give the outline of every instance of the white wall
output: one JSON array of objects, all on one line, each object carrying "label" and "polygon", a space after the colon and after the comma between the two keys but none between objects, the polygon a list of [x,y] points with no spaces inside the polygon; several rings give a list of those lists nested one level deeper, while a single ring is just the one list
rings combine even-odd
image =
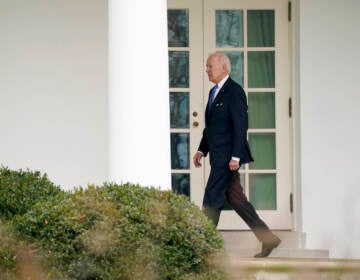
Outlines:
[{"label": "white wall", "polygon": [[73,1],[53,0],[49,1],[37,0],[28,1],[18,0],[1,0],[0,5],[0,163],[14,169],[29,167],[47,173],[52,181],[66,188],[70,188],[75,185],[84,185],[88,182],[99,183],[108,178],[108,130],[107,99],[107,1],[99,0],[79,0]]},{"label": "white wall", "polygon": [[330,250],[331,257],[344,258],[360,258],[360,178],[359,165],[360,155],[360,91],[359,87],[360,79],[360,15],[360,0],[300,0],[300,82],[301,150],[303,230],[307,235],[307,242],[308,248],[322,248]]}]

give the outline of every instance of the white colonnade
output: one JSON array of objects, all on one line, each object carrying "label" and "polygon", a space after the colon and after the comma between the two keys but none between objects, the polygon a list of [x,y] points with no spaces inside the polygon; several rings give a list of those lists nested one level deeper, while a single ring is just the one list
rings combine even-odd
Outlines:
[{"label": "white colonnade", "polygon": [[168,67],[166,1],[162,0],[147,1],[137,0],[109,0],[109,111],[110,133],[109,137],[110,171],[110,180],[120,183],[130,182],[148,186],[154,186],[163,189],[171,188],[169,103],[168,82]]}]

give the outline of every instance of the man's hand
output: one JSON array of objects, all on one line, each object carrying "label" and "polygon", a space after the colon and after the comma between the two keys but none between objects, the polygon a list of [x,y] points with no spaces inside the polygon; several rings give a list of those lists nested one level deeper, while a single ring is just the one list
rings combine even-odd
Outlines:
[{"label": "man's hand", "polygon": [[239,166],[239,161],[237,160],[232,159],[229,163],[229,166],[230,170],[235,171],[239,169],[240,165]]},{"label": "man's hand", "polygon": [[194,154],[193,158],[193,162],[195,166],[196,167],[200,167],[202,166],[200,162],[200,161],[203,156],[204,155],[200,152],[198,151]]}]

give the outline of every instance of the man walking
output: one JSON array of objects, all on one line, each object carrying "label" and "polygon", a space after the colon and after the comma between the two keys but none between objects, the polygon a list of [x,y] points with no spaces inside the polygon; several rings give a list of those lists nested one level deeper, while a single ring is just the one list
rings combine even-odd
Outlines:
[{"label": "man walking", "polygon": [[210,81],[216,85],[211,89],[205,113],[205,126],[199,147],[193,158],[193,162],[196,167],[201,167],[201,159],[209,153],[211,169],[205,191],[203,202],[203,211],[207,217],[217,225],[220,217],[220,213],[224,206],[226,200],[251,229],[262,244],[262,251],[254,256],[257,257],[266,257],[281,243],[280,239],[270,231],[266,224],[260,219],[251,203],[247,200],[240,182],[240,177],[238,171],[240,165],[253,161],[247,140],[248,118],[246,95],[242,87],[231,79],[229,75],[231,68],[230,59],[226,54],[218,52],[208,56],[206,67],[206,72]]}]

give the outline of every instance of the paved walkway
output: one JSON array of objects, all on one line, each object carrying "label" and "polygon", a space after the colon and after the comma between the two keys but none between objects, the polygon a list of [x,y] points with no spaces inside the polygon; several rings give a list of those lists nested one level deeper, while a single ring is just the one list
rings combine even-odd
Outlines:
[{"label": "paved walkway", "polygon": [[231,255],[226,256],[226,265],[231,277],[230,279],[243,280],[360,280],[360,260],[317,259],[310,259],[278,258],[265,258],[263,259],[247,258]]}]

